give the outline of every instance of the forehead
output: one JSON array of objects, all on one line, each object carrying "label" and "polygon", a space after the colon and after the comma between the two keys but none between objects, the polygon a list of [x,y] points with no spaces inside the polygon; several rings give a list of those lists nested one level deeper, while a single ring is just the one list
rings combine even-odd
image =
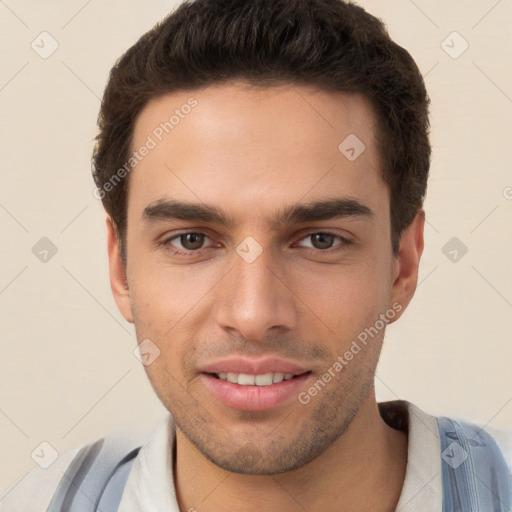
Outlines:
[{"label": "forehead", "polygon": [[283,205],[332,195],[371,200],[374,210],[387,207],[387,190],[381,178],[379,154],[376,145],[376,119],[370,103],[361,95],[333,93],[306,86],[283,85],[264,88],[251,87],[241,81],[191,91],[183,91],[161,96],[150,101],[137,118],[133,136],[132,150],[139,153],[130,177],[128,209],[141,211],[150,203],[165,197],[187,201],[217,204],[234,215],[251,210],[254,217]]}]

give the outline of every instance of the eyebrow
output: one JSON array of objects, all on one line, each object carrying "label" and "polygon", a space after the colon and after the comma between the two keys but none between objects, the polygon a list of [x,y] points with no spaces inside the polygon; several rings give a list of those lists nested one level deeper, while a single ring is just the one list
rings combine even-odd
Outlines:
[{"label": "eyebrow", "polygon": [[[349,198],[332,198],[312,202],[288,206],[273,214],[270,218],[271,229],[275,229],[282,225],[287,225],[305,222],[329,220],[339,218],[375,218],[374,212],[367,206],[355,199]],[[194,203],[165,199],[160,199],[150,204],[143,210],[142,219],[145,223],[154,223],[160,221],[178,220],[214,223],[232,227],[237,225],[236,219],[215,206],[202,203]]]}]

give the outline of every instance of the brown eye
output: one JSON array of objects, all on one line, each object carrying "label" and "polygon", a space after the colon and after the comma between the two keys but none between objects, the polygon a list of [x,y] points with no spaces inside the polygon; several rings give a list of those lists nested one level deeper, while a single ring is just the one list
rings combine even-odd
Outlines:
[{"label": "brown eye", "polygon": [[187,250],[196,250],[201,249],[203,245],[206,238],[204,234],[198,233],[187,233],[179,236],[179,240],[183,248]]},{"label": "brown eye", "polygon": [[347,248],[351,245],[351,241],[344,237],[331,232],[313,232],[302,238],[299,244],[300,246],[314,250],[327,252],[332,249],[332,251],[341,250]]},{"label": "brown eye", "polygon": [[163,240],[159,243],[163,248],[166,251],[170,253],[174,256],[190,257],[194,258],[203,254],[203,252],[216,246],[218,247],[209,236],[200,232],[183,232],[169,237]]},{"label": "brown eye", "polygon": [[327,233],[317,233],[310,235],[310,237],[313,247],[317,249],[328,249],[332,247],[334,243],[335,236]]}]

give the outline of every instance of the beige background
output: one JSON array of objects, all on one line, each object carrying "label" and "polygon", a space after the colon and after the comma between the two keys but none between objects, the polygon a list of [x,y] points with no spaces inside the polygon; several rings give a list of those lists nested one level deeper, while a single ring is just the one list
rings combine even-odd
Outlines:
[{"label": "beige background", "polygon": [[[136,344],[132,328],[118,313],[110,293],[106,261],[104,215],[100,203],[92,196],[93,184],[89,169],[99,101],[113,61],[176,4],[172,1],[81,0],[63,1],[8,0],[0,3],[0,33],[2,53],[0,76],[1,125],[0,178],[0,314],[1,336],[0,383],[0,492],[36,464],[30,455],[44,440],[61,452],[109,432],[131,427],[145,436],[166,413],[150,389],[141,365],[132,353]],[[512,378],[509,365],[512,357],[512,69],[512,1],[366,0],[359,3],[386,21],[393,37],[413,54],[426,78],[432,101],[432,139],[434,154],[427,203],[426,247],[420,270],[420,284],[414,301],[399,323],[388,328],[377,379],[378,399],[408,399],[428,412],[455,416],[497,427],[512,428]],[[60,47],[49,57],[43,60],[30,46],[42,31],[48,31]],[[58,249],[57,254],[44,264],[31,251],[41,237],[48,237]],[[455,264],[441,250],[455,236],[469,249]],[[470,47],[457,58],[452,58],[463,49],[466,40]]]}]

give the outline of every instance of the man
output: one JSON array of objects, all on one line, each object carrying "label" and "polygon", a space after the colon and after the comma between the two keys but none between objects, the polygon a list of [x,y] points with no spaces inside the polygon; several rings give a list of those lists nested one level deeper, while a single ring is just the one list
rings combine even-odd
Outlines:
[{"label": "man", "polygon": [[247,511],[387,511],[511,510],[511,475],[502,450],[491,435],[474,425],[430,416],[407,401],[376,403],[374,377],[386,326],[399,318],[414,295],[423,246],[424,202],[430,159],[428,135],[428,98],[419,70],[408,53],[391,41],[382,23],[357,6],[337,0],[198,0],[186,3],[139,40],[113,68],[102,103],[94,162],[94,180],[107,213],[108,247],[112,291],[122,316],[134,324],[150,383],[171,415],[140,449],[102,441],[63,455],[46,473],[35,471],[6,497],[3,510]]}]

